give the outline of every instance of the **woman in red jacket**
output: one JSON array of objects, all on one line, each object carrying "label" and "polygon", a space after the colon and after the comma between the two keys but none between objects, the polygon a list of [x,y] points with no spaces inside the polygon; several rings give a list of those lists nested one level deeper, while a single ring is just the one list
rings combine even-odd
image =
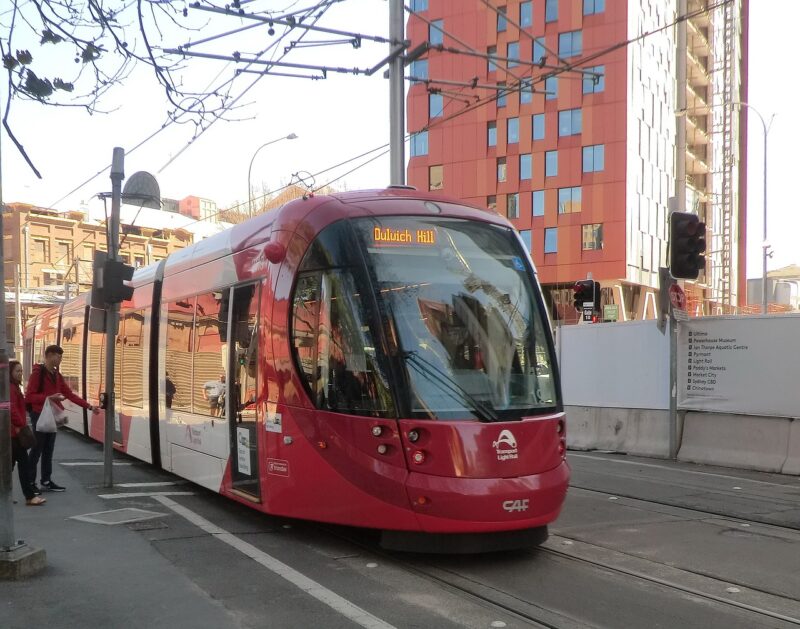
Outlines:
[{"label": "woman in red jacket", "polygon": [[19,478],[23,493],[26,499],[26,505],[37,506],[44,504],[46,500],[34,493],[30,476],[30,466],[27,449],[20,444],[17,438],[18,431],[26,425],[26,416],[25,401],[21,386],[23,369],[19,361],[11,360],[9,364],[10,380],[11,432],[12,454],[12,465],[17,464]]}]

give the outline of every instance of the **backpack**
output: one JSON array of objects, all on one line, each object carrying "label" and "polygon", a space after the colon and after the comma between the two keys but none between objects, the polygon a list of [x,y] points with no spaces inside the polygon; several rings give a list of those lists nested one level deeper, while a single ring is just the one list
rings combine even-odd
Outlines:
[{"label": "backpack", "polygon": [[[44,363],[39,364],[40,369],[39,374],[39,384],[36,392],[37,394],[42,392],[44,387],[44,377],[43,372],[45,369]],[[31,403],[26,403],[25,406],[27,413],[33,413],[33,408]]]}]

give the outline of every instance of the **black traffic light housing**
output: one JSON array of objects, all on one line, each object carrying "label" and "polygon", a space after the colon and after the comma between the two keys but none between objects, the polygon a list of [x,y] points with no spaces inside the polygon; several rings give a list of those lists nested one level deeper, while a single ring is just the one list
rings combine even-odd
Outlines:
[{"label": "black traffic light housing", "polygon": [[600,284],[592,280],[578,280],[573,287],[574,295],[574,306],[577,311],[582,312],[584,302],[592,302],[595,311],[598,311],[600,307]]},{"label": "black traffic light housing", "polygon": [[112,259],[108,259],[105,263],[103,269],[102,289],[106,303],[111,304],[119,303],[129,300],[133,297],[134,288],[124,283],[129,281],[133,278],[134,268],[118,260]]},{"label": "black traffic light housing", "polygon": [[706,249],[706,226],[696,214],[681,212],[672,212],[670,216],[670,272],[675,279],[697,279],[701,270],[705,270],[706,259],[703,254]]}]

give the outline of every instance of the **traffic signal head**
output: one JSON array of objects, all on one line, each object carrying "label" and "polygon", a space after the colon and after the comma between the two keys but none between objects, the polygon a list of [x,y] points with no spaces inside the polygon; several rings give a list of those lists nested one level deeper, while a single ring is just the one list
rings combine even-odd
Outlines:
[{"label": "traffic signal head", "polygon": [[705,234],[706,226],[695,214],[680,212],[673,212],[670,216],[670,270],[673,278],[690,279],[697,279],[700,271],[705,269],[705,257],[706,243]]},{"label": "traffic signal head", "polygon": [[[574,307],[578,312],[582,312],[584,302],[590,302],[595,303],[595,282],[592,280],[578,280],[573,287],[574,295]],[[597,292],[599,302],[599,289]],[[598,307],[596,303],[595,308]]]},{"label": "traffic signal head", "polygon": [[113,259],[108,259],[103,268],[103,273],[102,288],[105,302],[109,304],[120,303],[131,299],[134,292],[134,288],[124,283],[131,280],[134,272],[134,268],[120,261]]}]

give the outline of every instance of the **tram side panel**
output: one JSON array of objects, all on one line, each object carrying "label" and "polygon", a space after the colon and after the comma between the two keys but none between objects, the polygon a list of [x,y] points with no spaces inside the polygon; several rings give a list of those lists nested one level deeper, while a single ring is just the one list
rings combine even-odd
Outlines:
[{"label": "tram side panel", "polygon": [[227,344],[225,325],[224,303],[230,298],[230,287],[239,281],[232,256],[228,255],[172,275],[167,271],[162,287],[158,352],[159,408],[164,412],[160,419],[161,460],[163,468],[219,493],[230,452],[228,419],[203,394],[206,382],[211,382],[225,372]]}]

